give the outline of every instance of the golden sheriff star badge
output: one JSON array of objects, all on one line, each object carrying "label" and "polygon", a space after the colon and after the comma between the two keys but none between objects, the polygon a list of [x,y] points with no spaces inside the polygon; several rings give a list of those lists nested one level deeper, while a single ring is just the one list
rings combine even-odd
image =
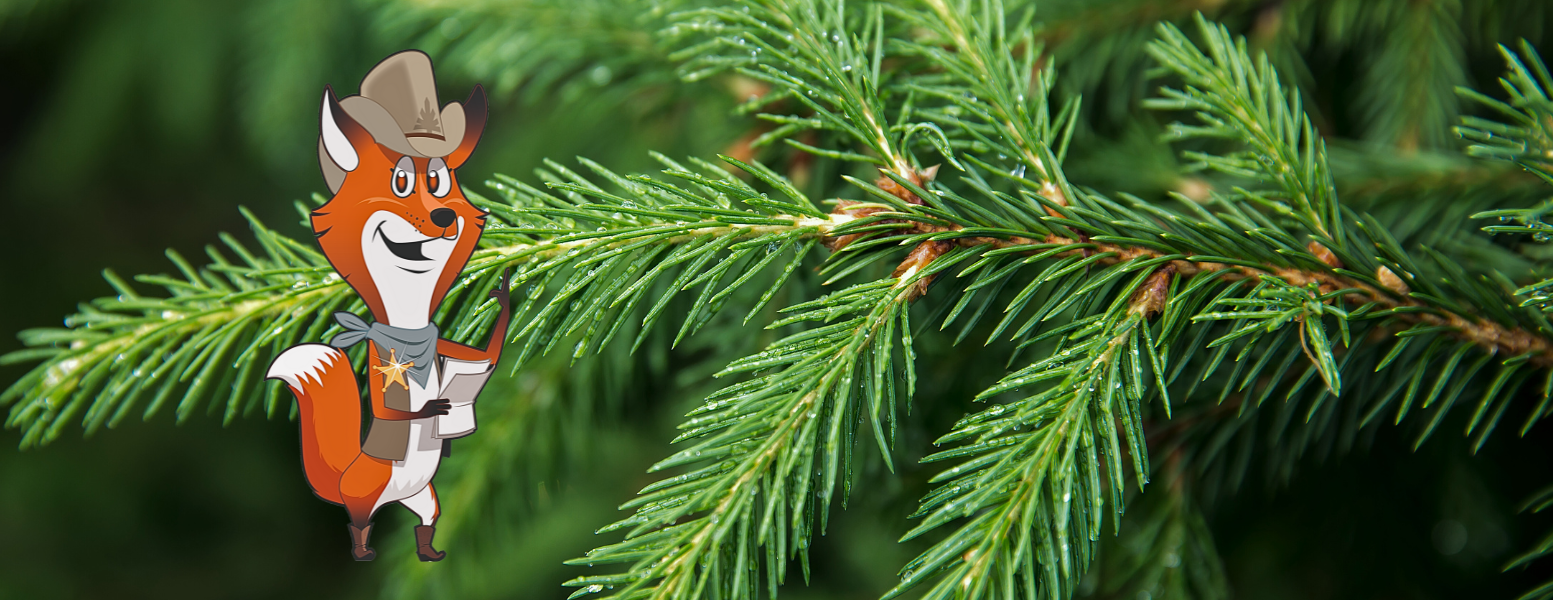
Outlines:
[{"label": "golden sheriff star badge", "polygon": [[408,389],[407,383],[404,377],[404,373],[410,368],[415,366],[413,361],[402,363],[397,362],[395,355],[395,350],[390,349],[390,356],[385,366],[375,366],[372,368],[384,376],[384,380],[383,391],[386,392],[391,384],[396,382]]}]

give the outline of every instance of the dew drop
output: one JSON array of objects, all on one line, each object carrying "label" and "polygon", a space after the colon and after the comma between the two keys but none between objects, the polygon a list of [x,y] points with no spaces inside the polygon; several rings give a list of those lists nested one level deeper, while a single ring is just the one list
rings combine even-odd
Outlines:
[{"label": "dew drop", "polygon": [[604,86],[610,82],[613,74],[611,68],[605,65],[601,64],[595,67],[590,71],[589,76],[592,83],[598,86]]}]

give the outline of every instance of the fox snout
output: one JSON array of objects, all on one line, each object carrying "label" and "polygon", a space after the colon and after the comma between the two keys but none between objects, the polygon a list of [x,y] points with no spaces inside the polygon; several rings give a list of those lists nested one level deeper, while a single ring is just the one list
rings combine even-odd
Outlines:
[{"label": "fox snout", "polygon": [[401,202],[391,209],[381,205],[371,207],[375,210],[387,210],[396,214],[409,223],[422,235],[433,238],[453,238],[460,235],[459,216],[462,211],[454,208],[464,208],[454,203],[444,204],[433,201],[422,203],[415,202],[409,203]]}]

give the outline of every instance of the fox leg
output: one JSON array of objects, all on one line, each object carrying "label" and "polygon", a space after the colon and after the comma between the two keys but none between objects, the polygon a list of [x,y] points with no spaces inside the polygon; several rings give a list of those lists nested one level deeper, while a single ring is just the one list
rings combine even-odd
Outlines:
[{"label": "fox leg", "polygon": [[422,526],[433,526],[440,515],[440,507],[433,486],[428,483],[421,491],[399,502],[419,517]]},{"label": "fox leg", "polygon": [[351,536],[353,557],[359,561],[369,561],[375,558],[375,552],[369,545],[371,530],[371,519],[379,498],[387,487],[392,471],[391,463],[362,453],[343,473],[340,480],[340,497],[349,514],[351,522],[348,528]]},{"label": "fox leg", "polygon": [[415,533],[417,545],[417,555],[422,562],[432,562],[439,561],[445,556],[445,552],[438,551],[431,545],[435,529],[434,525],[440,514],[440,509],[433,486],[429,482],[421,491],[410,497],[400,501],[401,504],[416,514],[421,520],[421,524],[415,527]]},{"label": "fox leg", "polygon": [[354,526],[363,527],[369,525],[379,499],[389,483],[392,472],[392,462],[363,454],[342,474],[340,485],[340,494]]}]

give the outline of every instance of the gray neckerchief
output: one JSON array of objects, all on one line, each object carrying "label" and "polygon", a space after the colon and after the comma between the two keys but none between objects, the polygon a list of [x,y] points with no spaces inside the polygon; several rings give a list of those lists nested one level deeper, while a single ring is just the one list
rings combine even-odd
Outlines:
[{"label": "gray neckerchief", "polygon": [[395,359],[401,363],[412,362],[414,366],[408,369],[411,379],[421,386],[425,386],[436,355],[436,346],[439,330],[433,323],[419,329],[396,328],[379,322],[368,323],[353,313],[341,311],[334,313],[335,320],[347,330],[335,336],[329,343],[333,347],[345,349],[365,340],[370,340],[379,346],[380,359],[386,362],[389,358],[388,351],[392,351]]}]

